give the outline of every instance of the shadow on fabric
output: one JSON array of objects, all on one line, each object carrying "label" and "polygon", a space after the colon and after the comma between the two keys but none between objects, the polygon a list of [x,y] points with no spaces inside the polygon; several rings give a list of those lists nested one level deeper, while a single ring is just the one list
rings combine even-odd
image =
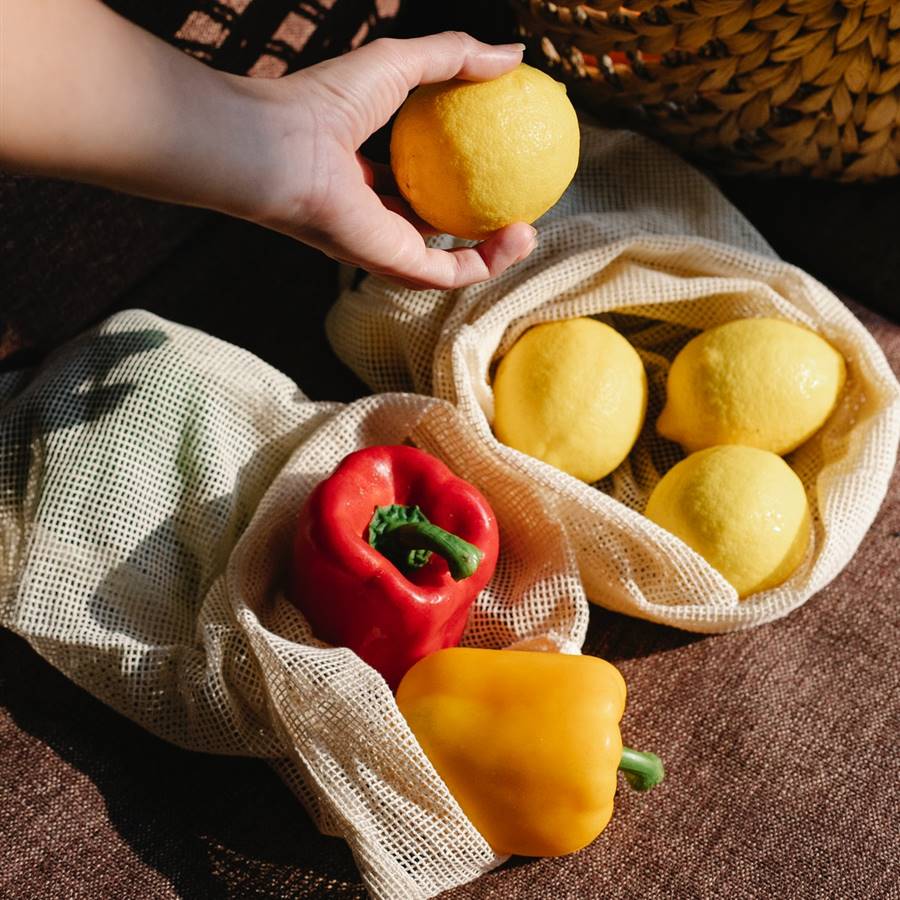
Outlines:
[{"label": "shadow on fabric", "polygon": [[[97,811],[93,791],[86,788],[70,789],[63,798],[67,814],[96,819],[97,840],[111,841],[109,858],[122,857],[115,845],[117,834],[144,863],[160,872],[185,899],[247,896],[251,888],[255,896],[324,897],[359,900],[366,896],[349,850],[342,841],[319,834],[289,791],[261,760],[191,753],[163,742],[100,703],[47,664],[21,639],[0,628],[0,704],[7,709],[16,725],[86,776],[101,795],[104,808]],[[19,830],[15,842],[21,847],[47,847],[48,835]],[[20,782],[29,778],[15,758],[0,762],[3,777]],[[43,803],[41,785],[35,784],[25,789],[33,804]]]},{"label": "shadow on fabric", "polygon": [[615,613],[592,604],[589,628],[583,649],[584,653],[600,657],[614,663],[634,659],[649,657],[683,648],[708,639],[713,635],[696,633]]},{"label": "shadow on fabric", "polygon": [[[24,640],[0,628],[0,747],[23,745],[12,736],[16,726],[46,747],[27,742],[29,752],[47,763],[38,769],[16,754],[0,754],[0,821],[10,825],[7,849],[41,847],[49,855],[46,870],[81,851],[64,824],[73,817],[88,828],[93,846],[104,846],[104,860],[119,858],[120,878],[128,878],[130,850],[171,883],[182,898],[205,898],[248,895],[269,896],[362,898],[365,894],[349,850],[341,840],[320,835],[298,801],[263,761],[189,752],[156,738],[80,689],[38,656]],[[25,503],[23,478],[30,472],[33,440],[57,431],[114,418],[138,387],[119,366],[135,356],[162,347],[170,338],[161,330],[148,328],[84,335],[60,353],[82,353],[82,361],[59,367],[46,380],[22,385],[25,394],[10,399],[8,428],[0,430],[0,449],[8,479],[6,500]],[[131,598],[109,580],[160,571],[160,557],[180,549],[181,587],[198,584],[205,573],[192,569],[184,516],[181,512],[137,544],[122,571],[112,570],[86,608],[95,620],[136,641],[144,637],[126,601],[111,609],[108,597]],[[197,512],[210,532],[217,526],[224,557],[252,513],[259,487],[240,488],[243,478],[254,479],[252,462],[237,477],[234,494],[211,501]],[[74,778],[51,759],[55,754],[89,780]],[[17,815],[16,798],[27,797],[27,812]],[[182,502],[194,502],[186,488]],[[255,481],[268,482],[264,471]],[[55,773],[47,785],[47,768]],[[85,863],[71,860],[73,869]]]}]

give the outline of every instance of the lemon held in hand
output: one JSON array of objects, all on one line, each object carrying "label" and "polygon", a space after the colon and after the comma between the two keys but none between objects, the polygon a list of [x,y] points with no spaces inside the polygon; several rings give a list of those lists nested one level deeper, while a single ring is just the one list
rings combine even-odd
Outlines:
[{"label": "lemon held in hand", "polygon": [[588,483],[606,476],[624,460],[637,438],[644,420],[647,398],[646,375],[640,358],[629,342],[610,327],[593,319],[579,318],[535,326],[526,332],[500,361],[493,383],[495,409],[493,427],[499,441],[551,464]]},{"label": "lemon held in hand", "polygon": [[801,481],[783,459],[768,451],[736,445],[727,445],[709,448],[690,455],[670,469],[652,492],[645,513],[647,517],[680,538],[702,556],[734,586],[740,597],[776,586],[788,578],[803,560],[810,538],[810,518],[806,495]]},{"label": "lemon held in hand", "polygon": [[579,129],[576,115],[563,85],[542,72],[524,64],[498,78],[481,83],[455,80],[417,88],[403,105],[394,124],[391,139],[391,165],[399,189],[418,215],[434,227],[457,237],[479,240],[514,222],[532,222],[554,205],[574,177],[579,155]]},{"label": "lemon held in hand", "polygon": [[719,444],[741,444],[765,449],[781,455],[792,451],[816,432],[832,412],[845,380],[845,360],[829,343],[811,331],[786,321],[767,318],[753,318],[734,321],[711,329],[692,339],[677,355],[668,374],[666,404],[656,426],[661,435],[681,444],[688,452]]}]

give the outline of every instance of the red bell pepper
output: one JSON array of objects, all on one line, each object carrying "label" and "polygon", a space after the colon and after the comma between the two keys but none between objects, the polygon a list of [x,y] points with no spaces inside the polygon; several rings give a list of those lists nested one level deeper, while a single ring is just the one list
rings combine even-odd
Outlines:
[{"label": "red bell pepper", "polygon": [[300,514],[293,545],[290,587],[291,600],[305,615],[315,635],[328,643],[349,647],[384,676],[393,689],[414,662],[436,650],[458,644],[472,602],[493,575],[500,541],[495,516],[482,494],[431,455],[410,446],[377,446],[351,453],[312,492]]}]

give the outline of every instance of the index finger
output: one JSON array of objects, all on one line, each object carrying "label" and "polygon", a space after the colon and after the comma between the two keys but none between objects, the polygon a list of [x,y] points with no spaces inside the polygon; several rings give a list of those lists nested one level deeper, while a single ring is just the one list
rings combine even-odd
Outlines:
[{"label": "index finger", "polygon": [[536,230],[526,223],[516,223],[499,230],[475,247],[446,251],[427,247],[415,228],[401,216],[384,208],[376,196],[371,194],[362,202],[361,219],[379,223],[376,228],[367,229],[367,235],[355,238],[352,244],[356,263],[369,271],[419,287],[449,290],[463,287],[495,277],[531,252],[535,244]]}]

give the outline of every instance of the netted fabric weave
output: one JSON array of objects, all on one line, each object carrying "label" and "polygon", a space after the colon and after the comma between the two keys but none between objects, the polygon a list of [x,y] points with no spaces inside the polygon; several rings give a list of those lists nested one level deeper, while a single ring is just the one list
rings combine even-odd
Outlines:
[{"label": "netted fabric weave", "polygon": [[[779,260],[746,220],[702,176],[667,151],[634,134],[604,131],[588,125],[582,128],[582,157],[577,177],[559,204],[539,222],[540,243],[531,256],[498,279],[457,292],[411,292],[370,276],[358,289],[344,292],[328,318],[328,335],[337,354],[375,390],[412,389],[452,401],[485,451],[534,484],[542,493],[541,513],[565,522],[589,598],[607,608],[696,631],[721,632],[755,625],[786,615],[834,578],[855,552],[882,501],[895,461],[900,430],[900,388],[876,342],[831,292],[800,270]],[[667,368],[679,349],[699,331],[741,317],[774,316],[809,326],[833,343],[847,360],[849,376],[840,404],[823,429],[787,459],[806,487],[815,525],[814,540],[803,564],[787,583],[740,601],[735,590],[695,552],[641,514],[660,476],[684,455],[678,446],[655,435],[655,423],[664,402]],[[649,399],[646,424],[627,462],[596,485],[586,485],[560,471],[501,444],[491,434],[493,366],[524,331],[535,323],[593,315],[622,332],[639,352],[648,373]]]},{"label": "netted fabric weave", "polygon": [[589,612],[568,534],[551,516],[534,523],[540,499],[537,486],[472,440],[465,419],[446,401],[414,395],[378,395],[347,406],[311,402],[285,377],[243,350],[140,311],[119,314],[61,349],[36,372],[0,377],[0,624],[25,637],[40,654],[92,694],[160,736],[193,750],[268,757],[323,830],[346,838],[373,895],[388,898],[427,897],[475,877],[500,862],[459,808],[417,745],[382,678],[350,651],[321,644],[283,594],[282,579],[296,515],[309,492],[349,452],[368,445],[411,441],[483,487],[501,526],[501,557],[495,576],[478,600],[464,641],[472,645],[503,646],[525,641],[577,653],[584,637]]}]

